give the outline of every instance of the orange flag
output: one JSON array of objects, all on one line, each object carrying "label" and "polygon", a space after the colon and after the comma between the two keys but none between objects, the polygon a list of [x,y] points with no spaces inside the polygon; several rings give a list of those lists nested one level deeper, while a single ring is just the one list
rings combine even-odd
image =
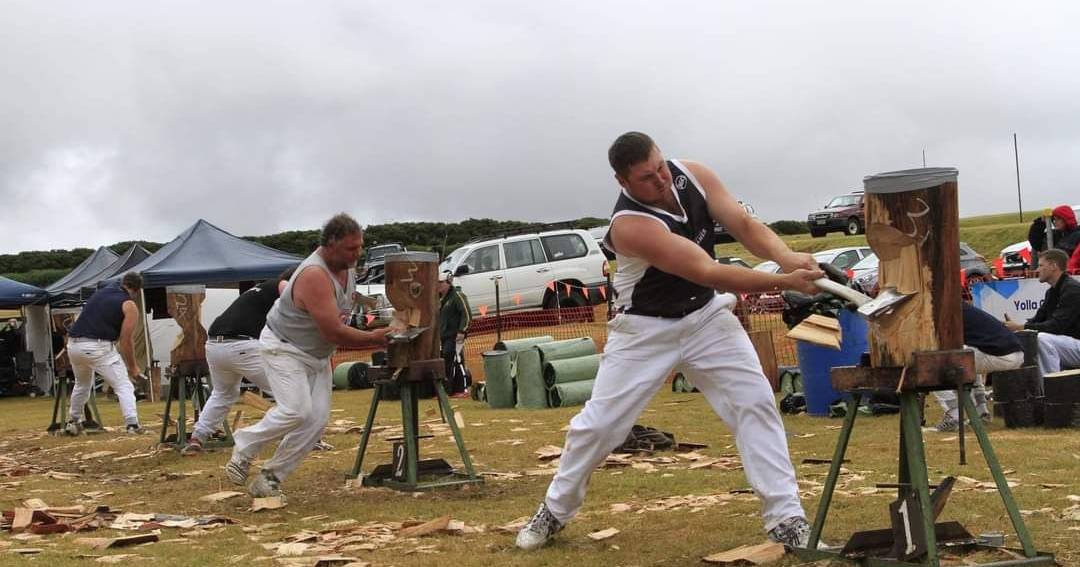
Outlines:
[{"label": "orange flag", "polygon": [[486,316],[488,312],[488,306],[486,305],[480,305],[479,310],[481,317],[486,317]]},{"label": "orange flag", "polygon": [[567,296],[570,296],[571,294],[571,288],[570,284],[564,284],[565,291]]},{"label": "orange flag", "polygon": [[367,314],[366,316],[365,314],[365,318],[367,325],[371,325],[371,324],[376,318],[375,316],[371,314]]},{"label": "orange flag", "polygon": [[967,287],[967,280],[966,273],[965,269],[961,268],[960,271],[960,281],[962,289]]},{"label": "orange flag", "polygon": [[555,287],[555,283],[554,281],[550,281],[547,285],[547,289],[553,292],[557,291],[556,290]]},{"label": "orange flag", "polygon": [[602,296],[602,298],[606,300],[606,286],[602,286],[598,288],[601,296]]},{"label": "orange flag", "polygon": [[582,289],[585,297],[587,300],[589,297],[589,290],[587,287],[583,287]]},{"label": "orange flag", "polygon": [[521,295],[520,294],[516,294],[512,297],[515,303],[515,305],[520,305],[522,301]]}]

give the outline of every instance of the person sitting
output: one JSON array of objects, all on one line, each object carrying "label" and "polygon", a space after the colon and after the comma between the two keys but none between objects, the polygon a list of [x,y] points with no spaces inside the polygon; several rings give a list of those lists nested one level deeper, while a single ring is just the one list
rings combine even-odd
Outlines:
[{"label": "person sitting", "polygon": [[[987,404],[987,396],[985,386],[985,375],[990,372],[1009,370],[1019,368],[1023,363],[1024,355],[1022,345],[1017,336],[991,315],[965,301],[962,308],[963,330],[965,347],[974,350],[976,379],[972,391],[978,417],[987,423],[991,421],[992,417]],[[940,432],[957,431],[959,423],[959,400],[955,390],[934,391],[933,393],[945,412],[941,421],[935,428]]]},{"label": "person sitting", "polygon": [[[1071,257],[1074,253],[1080,240],[1080,232],[1074,210],[1069,205],[1060,205],[1052,210],[1051,221],[1053,225],[1053,247],[1061,250]],[[1032,223],[1029,229],[1028,240],[1033,253],[1040,253],[1048,249],[1046,238],[1046,229],[1045,222],[1042,217],[1038,217]]]},{"label": "person sitting", "polygon": [[1042,392],[1042,376],[1062,370],[1063,365],[1069,367],[1080,366],[1080,283],[1065,273],[1069,258],[1063,250],[1053,249],[1039,254],[1038,280],[1051,286],[1046,292],[1044,301],[1034,316],[1025,323],[1006,321],[1004,326],[1014,331],[1025,329],[1038,331],[1038,362],[1041,373],[1038,391]]}]

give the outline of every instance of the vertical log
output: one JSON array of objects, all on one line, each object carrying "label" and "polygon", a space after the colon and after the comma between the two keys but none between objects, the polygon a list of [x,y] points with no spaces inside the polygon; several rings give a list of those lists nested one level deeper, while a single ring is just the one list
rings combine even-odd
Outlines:
[{"label": "vertical log", "polygon": [[871,324],[870,342],[871,364],[876,367],[896,367],[911,364],[913,352],[962,348],[963,342],[959,253],[957,171],[952,168],[924,168],[878,174],[864,179],[867,207],[867,240],[879,258],[879,285],[882,290],[894,286],[898,292],[915,294],[912,298],[897,308],[894,313]]},{"label": "vertical log", "polygon": [[167,311],[180,327],[180,331],[170,352],[171,364],[176,365],[182,363],[205,362],[205,345],[207,338],[207,333],[201,322],[201,306],[205,298],[205,286],[176,286],[167,288],[166,292],[167,306]]},{"label": "vertical log", "polygon": [[774,392],[779,392],[779,371],[776,359],[775,350],[772,333],[770,330],[760,330],[747,333],[754,347],[762,367],[763,372],[771,387]]},{"label": "vertical log", "polygon": [[408,252],[398,254],[388,254],[385,259],[386,288],[387,297],[395,309],[397,317],[405,321],[412,327],[427,327],[424,332],[408,344],[391,344],[388,349],[389,366],[400,368],[408,366],[410,361],[440,359],[440,343],[438,334],[438,320],[439,302],[437,286],[438,276],[438,254],[423,252]]}]

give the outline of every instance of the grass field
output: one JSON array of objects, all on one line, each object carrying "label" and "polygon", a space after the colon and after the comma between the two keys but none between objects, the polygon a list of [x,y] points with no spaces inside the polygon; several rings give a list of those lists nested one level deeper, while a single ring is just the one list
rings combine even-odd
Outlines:
[{"label": "grass field", "polygon": [[[639,463],[631,467],[600,469],[593,475],[585,508],[550,547],[531,555],[514,550],[512,536],[495,528],[531,514],[546,489],[552,468],[533,455],[543,445],[562,445],[563,427],[579,408],[534,411],[494,410],[470,400],[454,402],[465,423],[464,437],[480,472],[512,473],[478,487],[427,494],[403,494],[384,489],[346,489],[343,472],[351,466],[358,434],[340,432],[363,419],[370,400],[369,391],[335,392],[328,440],[337,450],[312,454],[285,486],[289,504],[281,510],[249,512],[251,501],[246,495],[215,503],[199,501],[200,496],[234,488],[222,475],[227,449],[188,459],[170,451],[148,453],[156,438],[107,434],[70,438],[45,436],[51,406],[48,399],[0,399],[3,418],[0,460],[0,475],[0,509],[10,511],[32,497],[54,506],[105,505],[129,512],[192,515],[223,514],[238,524],[211,530],[162,528],[159,543],[104,551],[95,550],[78,540],[84,537],[112,537],[131,534],[105,528],[85,533],[28,537],[0,533],[0,565],[93,565],[98,556],[128,554],[128,565],[266,565],[289,564],[263,545],[280,543],[305,530],[324,531],[312,542],[330,545],[347,537],[362,549],[342,553],[374,565],[699,565],[702,556],[763,540],[757,499],[734,491],[746,488],[745,476],[725,459],[735,455],[734,440],[699,394],[675,394],[664,390],[638,421],[674,433],[677,439],[708,444],[699,454],[730,465],[690,470],[691,461],[679,459],[676,463]],[[1016,486],[1015,493],[1039,548],[1055,552],[1063,566],[1080,564],[1079,522],[1065,512],[1079,491],[1080,437],[1069,431],[1005,430],[996,422],[991,429],[996,451]],[[852,531],[887,526],[887,506],[894,492],[874,488],[875,483],[895,481],[897,421],[894,417],[858,418],[846,467],[825,534],[827,542],[843,542]],[[800,464],[806,457],[831,458],[839,424],[837,420],[799,416],[785,418],[791,454],[797,468],[805,508],[813,514],[826,470],[825,466]],[[997,494],[961,482],[942,517],[960,521],[974,533],[1010,530]],[[958,466],[955,434],[926,433],[932,481],[950,473],[981,481],[991,480],[972,439],[968,441],[969,466]],[[417,539],[358,536],[357,528],[370,524],[430,520],[447,514],[477,531],[466,535],[438,534]],[[456,463],[452,440],[437,430],[435,438],[422,442],[422,456],[441,455]],[[389,444],[377,438],[368,456],[368,466],[389,461]],[[382,404],[377,425],[393,426],[400,424],[396,404]],[[102,408],[107,426],[120,424],[116,403],[105,401]],[[140,404],[140,413],[148,424],[163,410],[161,404]],[[611,527],[621,532],[602,542],[591,541],[586,534]],[[43,550],[36,556],[21,559],[9,550],[29,547]],[[422,419],[438,421],[432,401],[421,404]],[[55,480],[45,475],[49,470],[77,474],[73,480]],[[699,496],[682,506],[671,497]],[[112,459],[135,453],[148,455],[118,462]],[[793,556],[778,565],[800,565]],[[113,455],[87,457],[105,450]],[[302,552],[310,558],[317,547]],[[939,417],[933,408],[927,419]]]},{"label": "grass field", "polygon": [[[1026,239],[1029,225],[1032,219],[1039,215],[1042,211],[1026,211],[1022,223],[1016,213],[980,216],[963,218],[960,222],[960,240],[966,242],[991,262],[999,255],[1001,249],[1009,245]],[[812,253],[833,248],[852,246],[866,246],[865,235],[848,236],[835,232],[821,238],[814,238],[807,234],[782,237],[793,250]],[[756,264],[760,259],[750,254],[741,244],[733,243],[716,245],[717,256],[739,256],[752,265]]]}]

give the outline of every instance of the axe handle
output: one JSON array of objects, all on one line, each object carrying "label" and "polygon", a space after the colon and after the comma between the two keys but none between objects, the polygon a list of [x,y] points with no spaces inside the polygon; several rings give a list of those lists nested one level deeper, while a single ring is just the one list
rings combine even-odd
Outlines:
[{"label": "axe handle", "polygon": [[853,289],[826,278],[819,278],[813,282],[818,287],[824,291],[832,294],[852,302],[857,306],[861,306],[871,300],[871,298]]}]

